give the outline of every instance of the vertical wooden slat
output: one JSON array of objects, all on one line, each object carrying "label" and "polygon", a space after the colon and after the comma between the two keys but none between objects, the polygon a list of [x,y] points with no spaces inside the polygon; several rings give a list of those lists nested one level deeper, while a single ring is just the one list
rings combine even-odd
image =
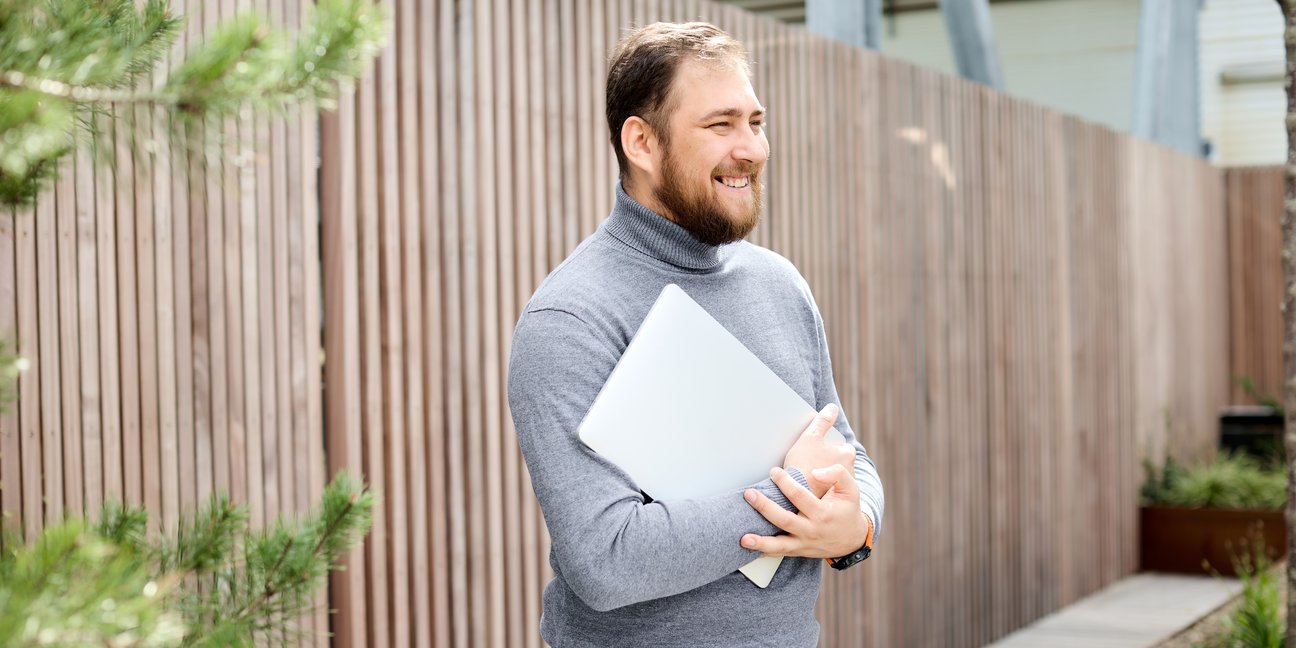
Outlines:
[{"label": "vertical wooden slat", "polygon": [[[360,371],[362,427],[358,429],[363,438],[365,474],[370,482],[383,489],[387,488],[383,441],[382,358],[381,297],[379,271],[379,241],[378,135],[376,125],[377,83],[372,73],[363,78],[357,89],[355,120],[357,137],[356,181],[358,186],[357,205],[359,222],[360,260]],[[370,644],[390,644],[393,630],[390,619],[387,556],[390,531],[386,510],[389,504],[385,503],[374,510],[373,530],[367,543],[368,578],[366,594],[370,621],[368,640]]]},{"label": "vertical wooden slat", "polygon": [[[226,353],[219,357],[225,360],[225,379],[228,419],[229,494],[232,500],[249,505],[252,525],[258,525],[263,511],[259,496],[253,500],[249,462],[253,453],[260,451],[250,447],[249,439],[254,426],[249,416],[249,364],[246,349],[248,342],[244,316],[245,274],[252,271],[244,265],[244,259],[253,264],[254,257],[244,252],[252,239],[243,237],[246,226],[244,198],[247,192],[244,186],[242,168],[248,161],[244,150],[243,133],[244,113],[226,118],[220,123],[220,171],[217,177],[221,196],[222,245],[216,257],[222,276],[223,291],[219,294],[220,310],[224,317]],[[222,20],[231,19],[248,0],[220,0],[220,15]],[[215,28],[217,23],[209,23],[209,27]]]},{"label": "vertical wooden slat", "polygon": [[[447,494],[443,480],[447,463],[445,438],[447,434],[442,340],[443,336],[442,238],[439,226],[445,205],[438,184],[441,179],[441,160],[446,150],[441,142],[449,135],[443,131],[441,95],[438,89],[442,80],[440,66],[418,65],[420,77],[419,94],[422,159],[420,180],[425,192],[420,215],[423,241],[422,273],[426,290],[422,320],[426,377],[424,384],[427,419],[427,453],[421,457],[426,465],[427,495],[427,543],[430,553],[431,643],[437,646],[450,646],[451,630],[450,570],[447,531]],[[418,56],[421,62],[439,56],[442,15],[438,15],[438,7],[428,3],[417,3],[420,29]]]},{"label": "vertical wooden slat", "polygon": [[[324,265],[325,342],[326,356],[327,414],[329,465],[331,471],[346,470],[369,481],[363,467],[362,428],[360,379],[359,310],[358,231],[356,183],[355,96],[348,92],[339,97],[337,112],[320,119],[321,149],[323,256],[331,261]],[[330,579],[331,605],[340,611],[332,617],[332,632],[342,646],[363,646],[367,643],[368,609],[365,595],[367,566],[363,547],[356,547],[343,562],[345,569],[333,572]]]},{"label": "vertical wooden slat", "polygon": [[[43,441],[39,393],[41,367],[32,360],[38,359],[39,333],[37,326],[37,297],[35,215],[34,205],[0,216],[0,222],[7,221],[8,231],[3,232],[6,259],[0,260],[4,265],[0,272],[0,308],[14,312],[0,314],[0,334],[13,351],[26,360],[29,368],[17,377],[17,384],[8,388],[16,390],[18,404],[6,404],[8,423],[0,434],[7,433],[21,437],[19,455],[9,459],[6,444],[0,441],[0,451],[6,454],[4,474],[0,476],[6,490],[13,487],[16,495],[21,478],[21,511],[24,533],[31,538],[39,530],[45,517],[42,488]],[[21,476],[12,469],[21,456]]]},{"label": "vertical wooden slat", "polygon": [[[192,416],[196,439],[194,465],[210,467],[196,470],[199,478],[196,494],[200,503],[217,490],[228,492],[228,456],[224,420],[223,375],[217,380],[216,343],[220,317],[213,317],[213,249],[216,245],[213,239],[215,217],[208,218],[208,214],[219,214],[212,204],[216,200],[209,192],[211,184],[205,173],[207,157],[205,152],[189,156],[188,168],[180,171],[190,179],[188,194],[190,198],[188,227],[190,247],[190,322],[192,357]],[[178,339],[182,339],[180,325],[177,321]],[[205,132],[206,124],[199,131]],[[223,354],[223,343],[219,348]]]},{"label": "vertical wooden slat", "polygon": [[510,582],[520,577],[517,502],[518,449],[509,411],[502,387],[507,371],[511,336],[517,316],[518,302],[516,269],[524,264],[517,246],[522,230],[519,224],[527,219],[526,210],[520,204],[527,194],[525,156],[512,155],[517,142],[526,131],[515,131],[516,117],[526,102],[526,93],[515,90],[514,75],[526,67],[519,54],[525,49],[525,41],[514,37],[517,15],[509,0],[497,0],[494,4],[493,37],[495,42],[509,42],[509,48],[498,48],[494,66],[496,116],[494,125],[496,146],[495,177],[509,177],[511,181],[497,183],[497,256],[498,288],[494,335],[496,342],[496,375],[493,408],[497,422],[496,445],[492,458],[499,475],[492,522],[497,526],[492,538],[499,557],[495,583],[499,590],[492,592],[493,605],[498,611],[496,645],[519,646],[525,643],[522,625],[521,592]]},{"label": "vertical wooden slat", "polygon": [[[232,450],[233,428],[237,423],[228,381],[227,323],[225,257],[226,219],[225,194],[222,187],[222,156],[211,145],[204,148],[204,173],[201,177],[205,179],[205,219],[196,223],[195,227],[205,227],[205,291],[202,295],[207,307],[202,325],[195,323],[195,337],[199,328],[205,328],[207,348],[207,386],[210,411],[211,447],[211,461],[215,464],[213,490],[240,497],[233,484],[235,473]],[[208,120],[200,137],[206,137],[220,126],[213,120]],[[204,6],[207,11],[214,12],[217,4],[213,2]],[[209,25],[216,21],[213,14],[205,22]]]},{"label": "vertical wooden slat", "polygon": [[499,495],[498,442],[499,437],[498,396],[498,351],[494,329],[498,318],[498,279],[495,223],[498,216],[495,188],[495,140],[493,4],[489,2],[476,3],[468,39],[473,48],[472,63],[477,72],[470,93],[475,112],[468,131],[475,134],[476,144],[469,159],[465,159],[466,178],[476,190],[464,193],[470,201],[465,207],[464,245],[474,253],[465,255],[465,292],[474,298],[466,302],[464,325],[466,349],[477,361],[466,364],[468,423],[467,464],[487,479],[484,488],[472,488],[469,493],[470,517],[469,531],[470,543],[471,618],[475,646],[504,646],[500,571],[503,557],[499,524],[496,514]]},{"label": "vertical wooden slat", "polygon": [[[249,471],[260,484],[263,511],[261,525],[268,526],[289,509],[283,503],[279,455],[279,438],[289,436],[290,426],[280,427],[277,366],[279,339],[287,343],[286,335],[280,336],[277,315],[275,289],[277,285],[274,263],[277,251],[273,223],[282,223],[289,215],[282,211],[272,211],[272,161],[280,161],[286,152],[273,147],[270,121],[263,115],[256,115],[246,123],[252,134],[244,137],[250,148],[247,152],[252,158],[244,168],[244,186],[251,185],[244,195],[245,250],[255,261],[244,261],[245,302],[251,312],[244,312],[249,343],[245,351],[249,368],[249,398],[256,403],[253,422],[260,438],[253,442],[260,460],[250,459]],[[284,295],[279,297],[278,302],[287,301]]]},{"label": "vertical wooden slat", "polygon": [[[504,422],[508,414],[503,387],[507,373],[508,343],[511,338],[514,289],[513,265],[515,253],[513,249],[514,183],[499,182],[495,184],[494,207],[489,210],[484,237],[486,259],[484,280],[491,290],[486,291],[484,321],[491,322],[485,339],[487,428],[486,447],[486,474],[494,476],[487,486],[488,529],[491,564],[489,602],[492,612],[492,646],[517,645],[509,639],[518,636],[520,629],[512,628],[510,611],[506,608],[509,546],[505,540],[515,523],[506,516],[507,485],[509,479],[506,456],[513,448],[511,427]],[[490,127],[495,150],[493,155],[494,177],[515,177],[512,167],[510,57],[509,48],[496,48],[490,68],[494,84],[490,91],[494,113]],[[508,22],[510,17],[507,0],[494,0],[491,4],[492,17],[486,31],[495,42],[509,42]],[[587,23],[583,32],[589,41],[590,28]]]},{"label": "vertical wooden slat", "polygon": [[[263,375],[264,400],[265,460],[277,480],[266,478],[267,501],[277,494],[279,511],[283,514],[305,512],[315,495],[310,489],[308,435],[304,412],[293,407],[303,402],[305,373],[313,366],[301,335],[304,331],[304,287],[310,273],[303,267],[302,242],[306,221],[314,227],[315,214],[306,214],[301,207],[303,182],[308,175],[308,157],[302,154],[298,140],[288,141],[289,122],[296,122],[301,112],[293,111],[264,125],[265,140],[259,142],[269,155],[258,153],[259,209],[264,209],[259,236],[269,244],[259,252],[264,256],[261,311],[269,333],[261,361],[268,369]],[[289,9],[287,0],[269,2],[269,19],[290,29],[295,27],[296,11]]]},{"label": "vertical wooden slat", "polygon": [[[159,472],[161,468],[159,442],[164,413],[170,439],[175,437],[174,331],[171,327],[173,288],[173,276],[168,263],[158,263],[159,258],[169,260],[171,249],[170,181],[158,171],[170,165],[165,142],[160,140],[150,109],[130,108],[136,131],[149,143],[135,158],[136,171],[130,185],[122,188],[122,192],[133,194],[134,211],[121,211],[124,219],[134,218],[135,244],[134,258],[122,255],[135,265],[139,306],[130,310],[137,313],[138,366],[139,380],[138,427],[126,425],[136,447],[126,449],[127,500],[135,504],[143,504],[154,512],[151,518],[164,517]],[[179,483],[169,489],[168,498],[176,499]],[[157,210],[163,210],[164,223],[158,223]],[[160,381],[160,373],[169,384],[164,387]]]},{"label": "vertical wooden slat", "polygon": [[33,363],[38,377],[38,401],[41,431],[44,519],[46,526],[62,520],[65,499],[63,490],[65,466],[62,443],[62,409],[60,405],[60,380],[62,348],[59,321],[59,288],[62,283],[58,273],[56,216],[55,205],[57,198],[55,191],[50,191],[37,200],[34,221],[36,236],[36,262],[35,279],[37,294],[36,309],[38,313],[37,332],[39,347]]},{"label": "vertical wooden slat", "polygon": [[79,388],[81,423],[80,437],[76,442],[81,445],[84,474],[84,509],[77,512],[98,511],[103,500],[102,415],[100,405],[100,355],[98,297],[96,276],[98,269],[95,188],[96,176],[91,152],[82,147],[76,153],[76,187],[75,196],[77,268],[78,333],[82,354]]},{"label": "vertical wooden slat", "polygon": [[[158,367],[159,429],[155,432],[145,430],[145,499],[153,510],[162,509],[165,528],[174,528],[181,510],[194,510],[199,500],[212,488],[212,467],[210,461],[198,462],[199,433],[206,433],[210,439],[210,426],[200,430],[195,415],[195,368],[192,275],[199,270],[190,238],[193,208],[197,202],[190,194],[189,154],[173,141],[167,116],[160,108],[151,111],[148,117],[159,145],[155,169],[156,202],[153,216],[156,239]],[[170,58],[187,45],[196,20],[192,20],[179,36]],[[179,3],[177,8],[182,10],[187,6]]]},{"label": "vertical wooden slat", "polygon": [[82,423],[79,390],[81,365],[79,337],[77,333],[78,311],[77,288],[78,249],[76,230],[76,156],[70,155],[61,162],[56,201],[57,221],[58,295],[60,363],[60,397],[62,409],[62,441],[64,456],[64,509],[73,514],[80,514],[84,506],[84,466],[80,430]]},{"label": "vertical wooden slat", "polygon": [[93,145],[92,162],[96,167],[92,193],[94,202],[93,215],[97,265],[92,282],[97,289],[98,326],[94,334],[98,334],[100,371],[96,397],[99,405],[98,438],[100,456],[99,475],[101,481],[90,512],[97,515],[98,503],[110,499],[120,502],[122,492],[121,391],[117,275],[117,219],[115,211],[115,173],[111,167],[98,165],[94,160],[110,155],[112,135],[115,128],[106,115],[95,119],[105,134]]},{"label": "vertical wooden slat", "polygon": [[146,351],[139,337],[140,312],[142,308],[153,309],[152,295],[139,290],[136,266],[140,256],[152,253],[150,236],[143,240],[148,250],[138,249],[136,228],[138,211],[135,196],[136,163],[127,139],[138,127],[134,120],[135,112],[129,106],[115,106],[113,136],[115,165],[113,186],[115,203],[113,218],[116,222],[116,238],[112,243],[116,260],[113,300],[117,305],[118,337],[110,343],[119,353],[119,367],[116,373],[105,373],[105,380],[116,384],[119,413],[117,434],[113,435],[116,457],[108,462],[117,475],[109,480],[115,490],[113,496],[132,505],[142,504],[141,459],[141,392],[144,387],[141,363],[144,354],[152,359],[152,353]]},{"label": "vertical wooden slat", "polygon": [[[32,535],[38,530],[39,516],[33,520],[30,511],[24,510],[24,489],[25,483],[23,464],[30,465],[23,453],[23,436],[18,411],[10,405],[0,412],[0,524],[6,529],[22,529],[24,534]],[[11,353],[20,344],[16,308],[16,235],[17,219],[31,219],[30,209],[20,211],[6,207],[0,217],[0,335]]]},{"label": "vertical wooden slat", "polygon": [[29,538],[42,526],[45,519],[42,472],[44,454],[39,392],[40,382],[38,359],[39,338],[37,306],[36,243],[34,220],[37,216],[35,207],[29,206],[15,213],[13,221],[14,242],[12,279],[14,283],[13,302],[6,298],[1,304],[6,305],[12,303],[16,305],[15,320],[0,326],[0,331],[8,331],[16,337],[16,352],[28,362],[28,369],[17,376],[17,406],[10,404],[8,408],[16,410],[21,437],[23,518],[25,532]]},{"label": "vertical wooden slat", "polygon": [[[305,400],[306,423],[302,436],[294,436],[294,443],[305,436],[307,466],[305,485],[298,479],[298,486],[309,488],[305,499],[299,498],[299,510],[305,510],[319,500],[330,477],[326,463],[324,441],[325,423],[322,385],[324,350],[321,338],[321,293],[322,287],[319,203],[320,187],[317,180],[318,166],[316,162],[318,120],[313,115],[300,114],[290,130],[289,141],[308,171],[300,175],[300,190],[292,193],[302,198],[303,257],[298,266],[304,285],[304,307],[298,320],[304,329],[304,349],[301,362],[296,365],[304,374],[304,380],[294,380],[294,397]],[[326,592],[318,591],[315,597],[314,627],[321,645],[328,636],[328,601]]]},{"label": "vertical wooden slat", "polygon": [[[530,293],[544,277],[550,267],[548,260],[549,221],[548,180],[555,170],[547,164],[548,151],[556,148],[546,134],[554,132],[546,128],[529,127],[524,130],[529,136],[525,143],[529,152],[530,194],[523,199],[531,205],[531,218],[530,229],[530,253],[532,264],[522,299],[529,298]],[[522,509],[521,528],[522,536],[523,576],[520,580],[525,610],[526,635],[524,645],[528,648],[538,648],[540,644],[539,625],[541,606],[542,571],[548,557],[541,552],[542,543],[540,536],[544,531],[529,479],[521,479],[525,502]],[[528,62],[525,72],[518,70],[518,79],[531,80],[526,89],[526,111],[515,111],[523,115],[528,124],[546,124],[548,117],[546,101],[546,68],[542,62],[549,41],[544,27],[549,4],[515,0],[515,7],[524,7],[526,11],[527,43],[526,55]]]},{"label": "vertical wooden slat", "polygon": [[420,26],[414,3],[407,0],[398,6],[400,54],[396,80],[399,84],[400,130],[403,134],[400,147],[401,277],[403,292],[400,297],[404,331],[405,357],[398,360],[404,368],[405,395],[404,412],[406,423],[408,451],[404,452],[405,469],[408,476],[408,503],[404,515],[408,515],[409,569],[413,623],[411,631],[413,645],[430,645],[432,617],[427,526],[427,485],[429,474],[425,456],[423,334],[422,276],[423,232],[419,222],[423,196],[417,189],[420,177],[419,160],[420,147],[425,140],[421,137],[418,107],[419,68],[415,36]]},{"label": "vertical wooden slat", "polygon": [[399,190],[401,175],[397,134],[398,122],[396,50],[389,49],[378,60],[373,97],[378,101],[373,113],[363,118],[377,122],[377,143],[376,224],[377,247],[375,296],[377,300],[382,355],[379,375],[370,376],[377,386],[381,407],[381,433],[374,431],[385,447],[379,455],[384,475],[387,536],[387,556],[390,635],[388,641],[394,646],[407,646],[410,638],[409,601],[408,522],[405,474],[405,422],[406,392],[402,367],[405,355],[402,321],[401,244],[400,240],[401,210]]},{"label": "vertical wooden slat", "polygon": [[[465,391],[463,379],[464,353],[462,269],[464,265],[460,240],[460,222],[470,203],[467,188],[471,186],[463,173],[471,170],[470,142],[462,141],[471,130],[459,123],[459,113],[471,113],[473,106],[460,104],[460,65],[472,60],[470,48],[456,39],[456,27],[461,21],[454,2],[442,0],[439,13],[440,111],[441,154],[443,159],[441,240],[443,284],[445,291],[443,317],[444,326],[446,429],[446,466],[465,465],[464,437],[453,430],[466,430]],[[466,509],[467,494],[460,485],[458,472],[447,469],[441,486],[448,495],[448,518],[451,613],[451,640],[455,648],[465,648],[474,644],[469,625],[468,547]]]}]

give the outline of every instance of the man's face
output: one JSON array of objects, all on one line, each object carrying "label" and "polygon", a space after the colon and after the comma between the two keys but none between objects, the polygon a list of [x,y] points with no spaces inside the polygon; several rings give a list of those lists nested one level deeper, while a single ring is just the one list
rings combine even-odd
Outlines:
[{"label": "man's face", "polygon": [[745,238],[758,223],[763,191],[762,172],[770,151],[764,130],[764,112],[745,73],[731,66],[687,61],[677,71],[671,98],[675,110],[668,116],[669,145],[662,148],[661,172],[653,195],[669,217],[704,243],[718,245]]}]

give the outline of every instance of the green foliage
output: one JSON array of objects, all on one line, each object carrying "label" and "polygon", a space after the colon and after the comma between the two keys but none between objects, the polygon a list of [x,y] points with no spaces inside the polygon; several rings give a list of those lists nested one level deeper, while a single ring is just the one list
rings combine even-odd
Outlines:
[{"label": "green foliage", "polygon": [[1267,468],[1254,458],[1239,453],[1221,455],[1216,461],[1184,469],[1171,459],[1167,460],[1159,475],[1150,462],[1144,461],[1145,479],[1141,489],[1141,500],[1144,505],[1163,505],[1202,508],[1252,508],[1276,510],[1285,506],[1287,478],[1281,467]]},{"label": "green foliage", "polygon": [[127,509],[116,503],[106,504],[96,525],[76,519],[48,528],[28,546],[10,541],[0,559],[0,646],[190,646],[213,647],[266,645],[296,638],[291,621],[313,606],[313,596],[340,558],[368,532],[376,496],[343,472],[326,487],[318,510],[298,520],[281,520],[265,531],[247,530],[247,511],[220,493],[180,526],[173,538],[149,540],[146,531],[148,517],[144,509]]},{"label": "green foliage", "polygon": [[71,646],[136,645],[144,646],[177,646],[184,635],[180,614],[164,609],[164,587],[151,577],[139,554],[102,538],[83,520],[72,520],[46,529],[32,545],[15,547],[0,556],[0,645],[18,647],[46,645]]},{"label": "green foliage", "polygon": [[81,138],[94,136],[92,114],[105,114],[112,105],[141,104],[165,108],[177,141],[192,131],[189,127],[205,119],[234,116],[243,108],[278,111],[294,104],[331,106],[339,85],[357,77],[385,43],[386,21],[383,7],[369,0],[319,0],[294,39],[267,24],[263,17],[246,12],[217,27],[180,62],[161,85],[149,86],[154,69],[175,43],[183,20],[172,14],[165,0],[150,0],[139,8],[133,0],[0,0],[0,205],[26,205],[56,176],[59,159],[74,149]]},{"label": "green foliage", "polygon": [[1280,599],[1274,571],[1265,555],[1263,542],[1259,540],[1254,551],[1255,561],[1245,554],[1235,561],[1235,568],[1243,582],[1243,589],[1239,605],[1225,622],[1227,632],[1221,645],[1233,648],[1283,648],[1285,629],[1279,610]]}]

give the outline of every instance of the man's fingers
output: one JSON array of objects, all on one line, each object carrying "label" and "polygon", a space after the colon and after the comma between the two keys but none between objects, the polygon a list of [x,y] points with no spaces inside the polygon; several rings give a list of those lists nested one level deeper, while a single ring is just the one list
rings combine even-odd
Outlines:
[{"label": "man's fingers", "polygon": [[792,513],[775,503],[762,493],[754,489],[748,489],[744,495],[747,502],[768,521],[781,529],[790,533],[799,526],[800,520],[797,515]]},{"label": "man's fingers", "polygon": [[741,539],[741,546],[758,551],[766,555],[779,556],[790,556],[801,550],[802,542],[794,537],[790,536],[759,536],[755,534],[745,534]]},{"label": "man's fingers", "polygon": [[826,406],[818,413],[805,432],[809,434],[822,437],[834,424],[839,415],[839,410],[836,404],[831,403]]},{"label": "man's fingers", "polygon": [[815,494],[794,480],[788,472],[782,468],[774,467],[770,472],[771,479],[784,495],[803,513],[807,513],[820,504]]},{"label": "man's fingers", "polygon": [[812,470],[810,477],[822,484],[830,484],[832,490],[843,491],[849,489],[851,484],[854,484],[853,475],[843,466],[839,464],[834,464],[827,467]]}]

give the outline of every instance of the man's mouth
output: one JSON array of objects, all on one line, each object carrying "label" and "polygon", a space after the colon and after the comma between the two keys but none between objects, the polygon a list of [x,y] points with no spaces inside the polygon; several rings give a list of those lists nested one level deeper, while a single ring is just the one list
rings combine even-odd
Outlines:
[{"label": "man's mouth", "polygon": [[740,189],[748,187],[750,183],[750,176],[743,175],[745,176],[716,176],[716,180],[728,187],[736,189]]}]

